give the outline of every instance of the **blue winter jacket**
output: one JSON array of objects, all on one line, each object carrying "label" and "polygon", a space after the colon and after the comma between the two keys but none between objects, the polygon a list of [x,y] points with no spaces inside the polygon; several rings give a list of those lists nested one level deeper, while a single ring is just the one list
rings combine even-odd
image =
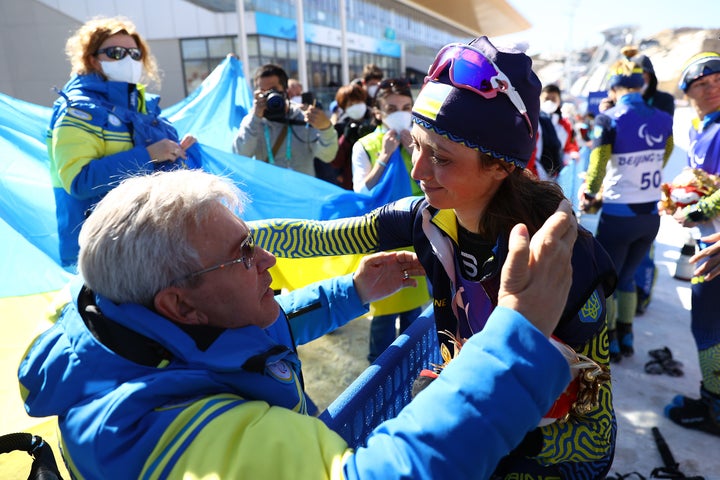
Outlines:
[{"label": "blue winter jacket", "polygon": [[367,311],[355,293],[350,275],[318,283],[277,298],[283,310],[276,323],[264,330],[252,326],[229,330],[189,332],[139,305],[117,305],[77,284],[72,287],[74,301],[66,307],[58,323],[34,340],[20,366],[19,377],[27,411],[32,416],[58,415],[64,459],[75,478],[252,478],[293,479],[488,478],[499,458],[519,443],[526,431],[535,425],[570,380],[566,359],[532,325],[514,311],[498,308],[484,331],[463,346],[462,361],[456,360],[395,419],[382,423],[370,436],[365,446],[353,451],[318,419],[309,416],[295,344],[306,342]]},{"label": "blue winter jacket", "polygon": [[78,249],[77,241],[81,225],[96,203],[122,180],[128,176],[181,167],[199,168],[200,161],[195,148],[188,149],[188,161],[152,163],[146,146],[166,138],[178,141],[177,133],[167,120],[160,117],[159,97],[145,93],[144,85],[104,80],[99,74],[74,75],[64,87],[54,105],[46,140],[51,165],[50,170],[56,203],[61,262],[64,267],[76,264]]}]

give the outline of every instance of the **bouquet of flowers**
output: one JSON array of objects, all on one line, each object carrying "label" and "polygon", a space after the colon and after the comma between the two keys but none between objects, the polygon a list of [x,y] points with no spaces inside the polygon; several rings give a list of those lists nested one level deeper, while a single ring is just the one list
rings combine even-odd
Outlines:
[{"label": "bouquet of flowers", "polygon": [[[553,405],[541,420],[538,426],[544,426],[556,422],[565,423],[572,417],[581,417],[587,414],[599,405],[599,386],[610,381],[610,373],[608,368],[600,365],[586,356],[576,352],[569,346],[553,336],[549,340],[566,358],[571,368],[572,380],[564,392],[558,397]],[[459,353],[466,339],[458,338],[449,331],[440,332],[449,337],[454,348],[454,354],[442,343],[440,347],[443,364],[432,364],[433,369],[425,369],[421,371],[412,388],[413,397],[429,385]]]},{"label": "bouquet of flowers", "polygon": [[674,212],[679,208],[697,203],[700,199],[716,191],[720,186],[720,177],[716,175],[710,174],[701,169],[687,167],[681,172],[669,183],[663,183],[661,186],[661,199],[659,205],[660,209],[670,213]]}]

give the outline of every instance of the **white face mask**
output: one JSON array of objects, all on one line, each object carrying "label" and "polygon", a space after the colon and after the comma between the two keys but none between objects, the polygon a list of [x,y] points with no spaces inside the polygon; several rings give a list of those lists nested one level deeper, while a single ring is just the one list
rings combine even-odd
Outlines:
[{"label": "white face mask", "polygon": [[390,114],[386,116],[382,121],[389,130],[395,130],[398,134],[404,130],[409,130],[411,126],[411,113],[404,111],[398,111]]},{"label": "white face mask", "polygon": [[348,117],[354,120],[358,120],[362,119],[365,115],[367,110],[367,105],[364,103],[357,103],[350,106],[348,106],[345,112]]},{"label": "white face mask", "polygon": [[143,65],[141,61],[134,60],[128,55],[125,57],[116,61],[100,61],[103,72],[109,81],[115,81],[131,83],[138,83],[143,73]]},{"label": "white face mask", "polygon": [[294,103],[301,104],[302,104],[302,97],[301,95],[297,95],[290,98],[290,101]]},{"label": "white face mask", "polygon": [[367,89],[368,97],[372,99],[375,95],[379,87],[378,83],[374,85],[371,85],[367,87]]},{"label": "white face mask", "polygon": [[545,100],[545,101],[541,103],[540,108],[543,112],[549,114],[549,115],[555,113],[559,107],[559,104],[551,100]]}]

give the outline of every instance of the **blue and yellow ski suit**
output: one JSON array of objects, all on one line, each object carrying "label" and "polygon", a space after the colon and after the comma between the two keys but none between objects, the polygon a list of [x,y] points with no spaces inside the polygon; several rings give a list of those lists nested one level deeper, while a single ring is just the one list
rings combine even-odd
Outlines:
[{"label": "blue and yellow ski suit", "polygon": [[[311,405],[304,392],[296,344],[311,340],[368,311],[356,294],[350,274],[277,296],[282,311],[276,322],[265,330],[254,326],[219,331],[191,333],[137,304],[115,304],[77,283],[72,288],[74,301],[66,306],[58,322],[34,341],[19,366],[21,389],[28,413],[33,416],[58,415],[63,455],[74,478],[104,479],[215,478],[301,479],[488,478],[500,457],[519,443],[528,429],[533,427],[571,380],[566,359],[523,316],[509,309],[497,308],[485,330],[471,339],[463,348],[464,362],[456,361],[394,419],[382,423],[356,451],[350,450],[341,437],[308,413]],[[451,415],[439,415],[438,405],[446,406]]]},{"label": "blue and yellow ski suit", "polygon": [[192,148],[188,150],[188,161],[152,163],[146,146],[166,138],[178,141],[177,133],[167,120],[160,117],[159,97],[145,93],[144,85],[104,80],[97,72],[84,75],[74,75],[59,93],[61,97],[55,102],[46,140],[51,165],[50,170],[56,203],[61,263],[64,267],[74,265],[77,260],[79,231],[84,220],[97,202],[123,179],[129,176],[180,167],[198,168],[200,164]]}]

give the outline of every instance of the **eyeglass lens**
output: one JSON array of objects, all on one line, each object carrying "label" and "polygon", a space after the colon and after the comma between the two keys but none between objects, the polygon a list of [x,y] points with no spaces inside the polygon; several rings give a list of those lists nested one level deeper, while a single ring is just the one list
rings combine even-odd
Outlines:
[{"label": "eyeglass lens", "polygon": [[254,238],[252,234],[248,234],[248,236],[241,246],[242,260],[244,265],[248,270],[252,268],[255,254],[255,245]]},{"label": "eyeglass lens", "polygon": [[129,48],[118,46],[112,46],[104,49],[98,50],[97,54],[103,53],[109,57],[115,60],[120,60],[124,58],[129,54],[131,58],[136,61],[140,60],[142,57],[142,51],[138,48]]}]

